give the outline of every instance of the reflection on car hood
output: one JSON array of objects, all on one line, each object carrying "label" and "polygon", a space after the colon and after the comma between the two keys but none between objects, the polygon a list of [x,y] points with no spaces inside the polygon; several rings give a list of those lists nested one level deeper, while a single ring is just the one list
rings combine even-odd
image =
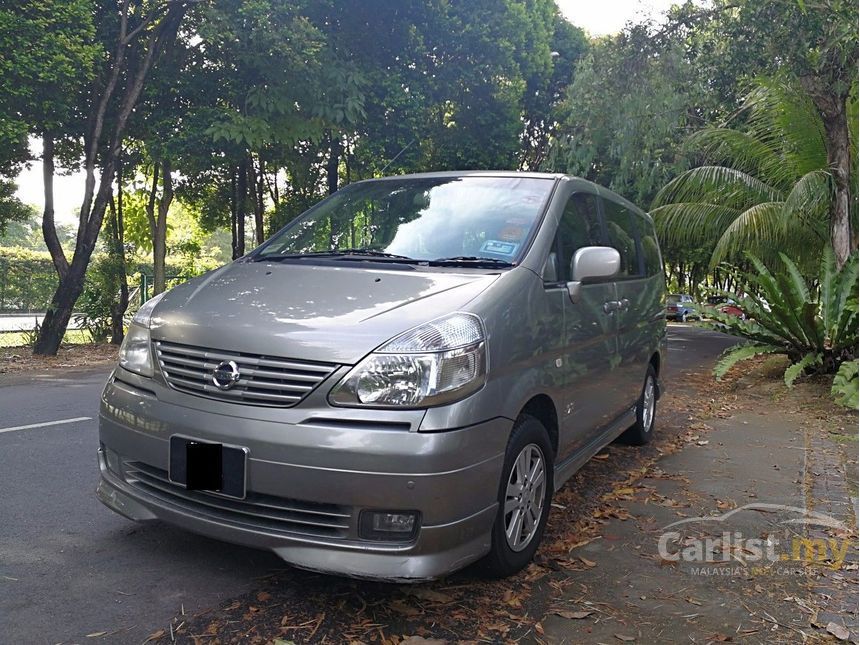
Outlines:
[{"label": "reflection on car hood", "polygon": [[288,263],[243,262],[232,264],[172,289],[156,306],[152,320],[152,337],[201,347],[350,365],[402,331],[462,307],[489,286],[499,275],[387,270],[369,263],[361,267]]}]

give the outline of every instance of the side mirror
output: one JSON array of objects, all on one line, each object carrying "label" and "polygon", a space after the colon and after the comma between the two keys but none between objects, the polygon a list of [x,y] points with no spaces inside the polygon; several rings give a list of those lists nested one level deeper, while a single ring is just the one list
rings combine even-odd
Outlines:
[{"label": "side mirror", "polygon": [[572,280],[566,284],[572,302],[577,302],[582,284],[597,280],[610,278],[616,275],[620,270],[621,260],[619,252],[614,248],[602,246],[591,246],[581,248],[576,251],[571,261],[571,273]]}]

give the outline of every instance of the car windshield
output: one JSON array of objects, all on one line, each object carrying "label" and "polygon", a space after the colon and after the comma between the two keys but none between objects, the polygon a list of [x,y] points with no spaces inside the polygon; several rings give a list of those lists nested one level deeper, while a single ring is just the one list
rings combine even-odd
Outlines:
[{"label": "car windshield", "polygon": [[669,295],[667,298],[667,303],[670,304],[677,304],[681,302],[682,300],[682,296],[678,295]]},{"label": "car windshield", "polygon": [[551,179],[535,178],[466,176],[460,177],[390,179],[364,182],[342,189],[289,224],[258,250],[253,259],[336,257],[385,262],[431,261],[498,265],[515,264],[522,256],[554,184]]}]

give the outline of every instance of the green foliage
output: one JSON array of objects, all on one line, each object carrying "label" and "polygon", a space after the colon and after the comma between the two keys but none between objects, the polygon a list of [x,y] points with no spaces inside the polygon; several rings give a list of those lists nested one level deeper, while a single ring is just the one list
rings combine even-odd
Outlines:
[{"label": "green foliage", "polygon": [[95,258],[89,268],[83,291],[77,303],[77,323],[88,332],[95,343],[100,343],[106,341],[111,332],[112,311],[119,297],[121,268],[119,258],[111,255],[102,255]]},{"label": "green foliage", "polygon": [[[712,250],[710,265],[714,267],[724,260],[737,261],[750,251],[773,267],[777,261],[777,250],[786,251],[804,260],[801,266],[805,274],[812,274],[818,258],[817,253],[828,239],[829,211],[834,192],[824,144],[822,120],[808,97],[794,80],[762,80],[745,98],[746,122],[741,130],[710,126],[687,139],[686,146],[706,162],[679,175],[662,188],[656,198],[651,212],[661,238],[670,246],[708,247]],[[852,151],[856,157],[856,137]],[[819,241],[810,246],[810,239]]]},{"label": "green foliage", "polygon": [[49,253],[11,247],[0,247],[0,311],[43,311],[47,308],[57,284],[57,277]]},{"label": "green foliage", "polygon": [[745,277],[753,295],[741,298],[739,304],[748,318],[742,319],[713,310],[708,312],[712,322],[705,324],[713,328],[747,340],[746,344],[729,349],[718,362],[714,372],[718,380],[737,362],[765,353],[786,355],[791,363],[783,377],[789,388],[801,374],[838,372],[841,365],[856,359],[858,340],[858,261],[856,252],[841,269],[837,271],[834,253],[827,247],[823,253],[817,281],[810,285],[802,276],[796,264],[784,254],[780,254],[781,270],[772,272],[755,256],[748,256],[755,270]]},{"label": "green foliage", "polygon": [[34,212],[32,208],[24,204],[17,198],[15,194],[17,187],[15,183],[0,177],[0,237],[4,237],[9,224],[23,222],[33,218]]},{"label": "green foliage", "polygon": [[834,378],[831,390],[831,394],[837,403],[845,407],[854,409],[858,409],[858,393],[860,393],[860,380],[858,380],[858,372],[860,372],[860,363],[857,359],[843,363]]},{"label": "green foliage", "polygon": [[706,101],[706,92],[695,79],[695,66],[689,58],[683,39],[662,42],[655,36],[656,27],[645,24],[631,27],[618,36],[604,38],[596,42],[577,68],[568,93],[558,137],[545,168],[575,174],[609,187],[636,203],[647,205],[658,191],[672,176],[685,168],[686,161],[680,153],[682,140],[700,123],[697,117],[698,107]]},{"label": "green foliage", "polygon": [[99,46],[93,42],[95,34],[93,3],[89,0],[46,0],[38,2],[20,2],[5,0],[0,3],[0,172],[5,173],[29,157],[26,145],[27,133],[62,127],[73,112],[78,88],[91,77]]}]

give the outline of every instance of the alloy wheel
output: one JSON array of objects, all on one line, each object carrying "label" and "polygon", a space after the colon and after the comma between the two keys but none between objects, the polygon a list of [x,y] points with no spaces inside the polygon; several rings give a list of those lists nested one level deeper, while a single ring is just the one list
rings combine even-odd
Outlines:
[{"label": "alloy wheel", "polygon": [[527,547],[538,531],[545,501],[546,483],[546,463],[543,453],[536,444],[529,444],[524,447],[515,460],[508,478],[504,509],[504,521],[507,544],[515,552],[521,551]]},{"label": "alloy wheel", "polygon": [[649,374],[644,386],[642,398],[642,426],[643,432],[650,432],[654,418],[656,398],[656,387],[653,379]]}]

